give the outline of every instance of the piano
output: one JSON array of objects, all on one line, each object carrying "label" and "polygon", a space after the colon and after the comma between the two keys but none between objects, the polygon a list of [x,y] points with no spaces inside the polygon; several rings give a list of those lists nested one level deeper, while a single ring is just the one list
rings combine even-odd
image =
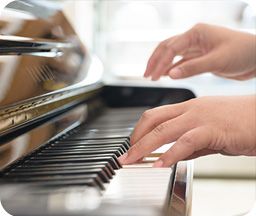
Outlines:
[{"label": "piano", "polygon": [[193,169],[191,162],[180,162],[170,168],[152,168],[152,163],[159,153],[153,153],[137,164],[122,166],[116,159],[130,148],[129,138],[134,126],[142,113],[149,108],[161,105],[181,102],[196,97],[189,89],[130,85],[104,84],[99,60],[83,45],[60,7],[52,1],[38,0],[17,0],[9,3],[1,13],[0,22],[0,198],[2,207],[12,215],[26,216],[45,215],[53,215],[128,216],[189,216],[191,208],[191,196]]}]

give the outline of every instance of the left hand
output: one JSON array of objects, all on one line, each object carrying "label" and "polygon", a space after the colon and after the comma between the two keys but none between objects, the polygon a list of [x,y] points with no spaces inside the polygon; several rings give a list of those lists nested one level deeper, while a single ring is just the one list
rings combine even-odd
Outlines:
[{"label": "left hand", "polygon": [[182,103],[158,107],[147,111],[143,114],[135,128],[131,140],[132,146],[127,153],[120,157],[119,160],[122,164],[128,164],[133,163],[148,155],[162,145],[176,141],[176,143],[155,162],[154,167],[167,167],[181,160],[188,159],[192,159],[201,156],[216,153],[221,153],[227,155],[256,155],[256,138],[255,134],[256,128],[256,98],[254,94],[253,96],[211,97],[205,97],[193,99]]}]

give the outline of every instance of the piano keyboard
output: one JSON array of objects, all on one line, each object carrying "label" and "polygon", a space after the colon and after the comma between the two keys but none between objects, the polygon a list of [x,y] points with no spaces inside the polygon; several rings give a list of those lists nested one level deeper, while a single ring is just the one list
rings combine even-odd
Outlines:
[{"label": "piano keyboard", "polygon": [[137,207],[145,205],[149,206],[158,210],[163,210],[167,204],[170,191],[170,180],[172,173],[172,168],[157,168],[151,169],[152,163],[142,163],[134,165],[126,166],[122,168],[117,158],[126,152],[130,148],[129,138],[133,129],[141,114],[146,108],[120,108],[116,109],[109,109],[90,123],[82,124],[59,138],[48,143],[3,174],[2,179],[9,183],[24,183],[44,189],[37,192],[40,193],[51,193],[59,189],[68,190],[73,187],[79,187],[84,188],[91,187],[97,190],[101,195],[101,202],[107,204],[126,203],[135,203]]},{"label": "piano keyboard", "polygon": [[100,190],[105,190],[104,183],[110,182],[116,170],[121,168],[117,158],[127,151],[129,147],[129,137],[133,128],[141,113],[145,109],[111,109],[105,111],[103,115],[99,116],[96,120],[89,124],[83,124],[67,133],[58,139],[46,145],[36,152],[31,155],[16,167],[5,173],[3,177],[9,182],[30,183],[46,187],[54,187],[81,186],[83,185],[96,187]]}]

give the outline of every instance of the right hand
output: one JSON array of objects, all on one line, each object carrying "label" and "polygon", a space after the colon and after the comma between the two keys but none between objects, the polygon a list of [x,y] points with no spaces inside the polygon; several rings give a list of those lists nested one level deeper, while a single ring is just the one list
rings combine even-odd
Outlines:
[{"label": "right hand", "polygon": [[[147,77],[151,76],[152,80],[158,80],[161,76],[168,75],[174,79],[186,78],[194,75],[206,72],[211,72],[216,75],[231,79],[242,80],[248,79],[256,76],[256,36],[254,35],[229,29],[222,27],[204,24],[198,24],[194,27],[185,33],[170,38],[160,43],[153,53],[148,62],[147,68],[144,76]],[[173,65],[173,60],[175,56],[182,56],[182,59]]]},{"label": "right hand", "polygon": [[218,153],[226,155],[239,155],[256,156],[256,138],[255,134],[256,128],[256,98],[253,94],[252,96],[229,96],[203,97],[194,99],[181,103],[162,106],[148,110],[142,115],[135,128],[131,137],[131,148],[119,158],[120,164],[131,164],[147,156],[156,149],[165,144],[175,142],[171,148],[161,155],[159,159],[155,162],[154,167],[168,167],[176,163],[181,160],[191,159],[206,155]]}]

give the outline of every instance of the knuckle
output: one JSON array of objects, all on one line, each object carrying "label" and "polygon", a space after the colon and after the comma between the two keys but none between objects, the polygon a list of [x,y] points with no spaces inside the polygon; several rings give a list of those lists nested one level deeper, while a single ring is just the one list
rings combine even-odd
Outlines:
[{"label": "knuckle", "polygon": [[138,142],[137,144],[132,146],[129,151],[131,154],[135,152],[139,152],[140,148],[140,144]]},{"label": "knuckle", "polygon": [[185,77],[190,75],[190,71],[193,71],[192,65],[191,65],[188,63],[184,63],[183,65],[179,66],[180,71],[181,75],[181,77]]},{"label": "knuckle", "polygon": [[194,151],[195,147],[194,140],[195,140],[193,136],[194,135],[188,134],[183,135],[182,138],[181,136],[179,140],[182,144],[183,143],[188,147],[193,149]]},{"label": "knuckle", "polygon": [[205,28],[207,24],[201,23],[199,23],[195,25],[191,30],[190,32],[189,30],[189,37],[190,47],[195,44],[199,45],[200,46],[203,40],[204,36],[203,37],[205,29]]},{"label": "knuckle", "polygon": [[141,118],[143,119],[141,120],[147,120],[151,119],[153,115],[153,111],[150,109],[151,110],[147,110],[143,113]]},{"label": "knuckle", "polygon": [[203,28],[207,25],[204,23],[198,22],[200,23],[195,24],[193,28],[194,29],[198,29],[198,30]]},{"label": "knuckle", "polygon": [[168,41],[164,41],[160,43],[159,46],[162,50],[165,50],[169,48]]},{"label": "knuckle", "polygon": [[167,126],[168,127],[167,123],[163,123],[159,125],[153,129],[153,134],[156,136],[162,135],[166,130]]},{"label": "knuckle", "polygon": [[171,63],[171,61],[169,57],[171,55],[166,55],[162,60],[162,64],[165,65],[166,65],[170,63]]},{"label": "knuckle", "polygon": [[177,53],[174,49],[172,44],[167,44],[166,47],[168,51],[167,52],[168,59],[169,61],[169,56],[173,56],[172,57],[176,56],[176,52]]},{"label": "knuckle", "polygon": [[166,45],[166,40],[163,41],[159,43],[159,47],[165,47]]}]

